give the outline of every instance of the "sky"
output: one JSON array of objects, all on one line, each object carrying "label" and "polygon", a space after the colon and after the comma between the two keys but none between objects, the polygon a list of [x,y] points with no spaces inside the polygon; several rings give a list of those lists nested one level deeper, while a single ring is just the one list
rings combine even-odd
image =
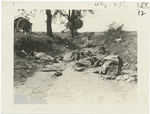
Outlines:
[{"label": "sky", "polygon": [[[88,14],[82,18],[83,22],[83,27],[77,31],[80,32],[100,32],[106,30],[109,24],[112,24],[110,23],[114,22],[121,24],[125,24],[124,25],[125,30],[130,31],[136,31],[137,29],[137,11],[130,10],[132,11],[126,10],[98,10],[92,15],[93,14]],[[32,29],[33,32],[37,31],[42,32],[46,32],[46,22],[45,22],[47,17],[46,16],[45,12],[43,12],[41,13],[38,9],[36,13],[35,12],[35,17],[30,17],[30,22],[33,22]],[[64,25],[60,25],[60,22],[58,18],[57,22],[53,22],[52,25],[53,32],[60,32],[65,29],[65,27]],[[15,14],[15,16],[20,15],[20,11],[19,13],[16,9]],[[30,10],[26,10],[29,11],[30,13]],[[67,20],[66,21],[67,23]]]}]

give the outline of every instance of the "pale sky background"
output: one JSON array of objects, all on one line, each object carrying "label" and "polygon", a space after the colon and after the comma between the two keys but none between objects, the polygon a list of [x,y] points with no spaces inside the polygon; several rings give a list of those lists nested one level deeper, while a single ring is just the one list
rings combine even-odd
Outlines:
[{"label": "pale sky background", "polygon": [[[136,31],[137,29],[137,11],[129,10],[99,10],[95,11],[95,14],[87,14],[83,19],[82,17],[83,23],[84,23],[82,28],[77,31],[82,32],[89,32],[93,31],[94,32],[98,32],[106,30],[108,25],[109,24],[113,22],[120,23],[120,24],[124,24],[126,30],[129,31]],[[30,22],[34,23],[33,24],[32,29],[33,33],[35,31],[43,32],[46,32],[46,22],[45,22],[47,17],[46,16],[45,12],[41,13],[38,9],[37,11],[34,18],[32,17],[30,17]],[[53,21],[52,26],[53,32],[60,32],[65,29],[64,25],[60,25],[60,21],[58,20],[55,24]],[[16,9],[15,13],[15,17],[16,16],[20,14]],[[31,10],[26,10],[29,11]],[[65,20],[64,18],[63,20]]]}]

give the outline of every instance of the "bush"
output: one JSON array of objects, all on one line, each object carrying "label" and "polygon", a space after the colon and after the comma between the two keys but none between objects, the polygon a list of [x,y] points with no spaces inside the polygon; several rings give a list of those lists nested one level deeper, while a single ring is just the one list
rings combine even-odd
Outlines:
[{"label": "bush", "polygon": [[44,52],[53,51],[52,45],[53,43],[51,39],[49,38],[47,38],[43,36],[42,38],[34,36],[35,35],[24,35],[23,37],[23,35],[16,38],[18,39],[14,41],[14,50],[16,54],[22,50],[23,50],[28,54],[32,53],[34,51],[40,52]]},{"label": "bush", "polygon": [[104,39],[104,44],[110,45],[112,42],[116,41],[116,39],[121,37],[122,39],[124,36],[125,30],[123,28],[124,25],[123,24],[119,24],[114,22],[112,23],[109,25],[108,24],[108,29],[107,30],[103,32],[102,38]]}]

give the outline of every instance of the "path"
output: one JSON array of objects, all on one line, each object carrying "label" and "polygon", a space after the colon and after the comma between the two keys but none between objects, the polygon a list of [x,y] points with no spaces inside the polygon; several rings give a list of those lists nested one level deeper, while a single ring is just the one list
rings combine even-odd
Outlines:
[{"label": "path", "polygon": [[99,74],[94,74],[93,71],[97,70],[93,68],[87,70],[83,72],[77,72],[72,68],[73,62],[69,63],[64,71],[62,76],[55,78],[50,77],[52,76],[54,72],[45,72],[37,71],[33,76],[33,77],[28,78],[28,79],[24,85],[18,85],[18,86],[14,88],[14,93],[15,95],[19,94],[23,94],[29,97],[30,98],[42,99],[46,100],[45,104],[115,104],[113,103],[119,104],[117,103],[125,104],[129,104],[136,103],[137,93],[137,84],[134,84],[121,81],[111,80],[102,80]]}]

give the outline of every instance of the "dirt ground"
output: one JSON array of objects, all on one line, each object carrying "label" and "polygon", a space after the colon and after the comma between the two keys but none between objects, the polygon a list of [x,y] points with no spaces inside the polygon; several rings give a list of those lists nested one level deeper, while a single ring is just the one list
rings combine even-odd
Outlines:
[{"label": "dirt ground", "polygon": [[[53,77],[51,76],[55,73],[53,72],[42,72],[40,69],[36,72],[35,72],[33,76],[28,78],[27,81],[21,84],[14,87],[14,95],[22,94],[28,97],[28,99],[37,99],[44,100],[43,104],[115,104],[113,103],[118,104],[118,103],[123,104],[131,104],[136,103],[137,99],[137,84],[133,83],[128,83],[123,81],[109,80],[103,80],[100,75],[101,74],[96,74],[92,73],[99,68],[90,68],[82,72],[75,72],[72,66],[75,62],[67,63],[62,62],[60,63],[55,63],[55,65],[62,66],[66,68],[62,73],[63,73],[63,75],[59,77]],[[30,104],[30,101],[26,102]]]},{"label": "dirt ground", "polygon": [[[41,68],[34,72],[32,76],[28,77],[26,81],[21,83],[17,84],[14,87],[14,96],[21,95],[21,97],[13,97],[15,98],[14,103],[19,105],[22,101],[22,104],[37,104],[40,102],[33,102],[33,100],[42,101],[40,104],[132,104],[137,102],[137,83],[129,83],[126,81],[108,80],[104,80],[102,79],[100,74],[98,74],[92,73],[98,69],[99,68],[91,68],[84,70],[86,71],[80,72],[74,71],[73,67],[71,66],[75,63],[73,62],[68,63],[64,61],[59,63],[55,63],[54,65],[59,66],[64,68],[66,69],[62,72],[63,76],[55,77],[51,76],[56,72],[41,72],[42,66],[38,67],[38,66],[36,68]],[[127,33],[127,37],[126,40],[121,43],[111,43],[114,44],[106,48],[106,50],[110,51],[118,51],[118,52],[123,58],[124,63],[128,65],[130,67],[124,67],[130,70],[133,64],[135,64],[137,60],[136,58],[137,54],[136,43],[137,43],[136,38],[137,40],[136,33]],[[57,49],[55,52],[61,51],[59,50],[62,49],[63,45],[58,45],[60,46],[55,45],[59,42],[56,42],[56,44],[52,46],[55,50],[57,46]],[[63,48],[66,49],[62,52],[66,52],[64,55],[64,60],[67,60],[68,56],[70,56],[70,52],[65,50],[68,48]],[[85,39],[83,38],[78,38],[77,40],[76,38],[76,43],[81,45],[82,47],[82,39]],[[92,52],[97,50],[94,48],[87,48],[89,49],[82,48],[85,50],[91,50]],[[99,35],[96,34],[94,39],[98,39]],[[32,62],[29,61],[29,65],[31,63],[32,66]],[[23,64],[27,61],[22,61]],[[26,97],[26,101],[23,102],[23,101]],[[19,64],[16,64],[16,68]],[[20,101],[15,101],[16,99]],[[35,65],[40,65],[41,64],[37,64]],[[26,70],[23,71],[26,72]],[[20,70],[19,68],[18,71]]]}]

